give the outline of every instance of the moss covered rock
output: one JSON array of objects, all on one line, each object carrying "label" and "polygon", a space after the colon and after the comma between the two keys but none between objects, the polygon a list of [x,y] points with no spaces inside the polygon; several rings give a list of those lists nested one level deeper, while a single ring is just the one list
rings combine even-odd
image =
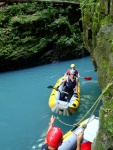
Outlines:
[{"label": "moss covered rock", "polygon": [[[62,60],[72,59],[82,57],[82,38],[79,25],[80,14],[79,5],[60,4],[56,5],[49,2],[48,3],[44,2],[39,3],[35,2],[28,3],[21,3],[10,5],[1,9],[0,10],[0,67],[0,71],[4,71],[29,67],[52,62]],[[73,13],[77,15],[75,17]]]},{"label": "moss covered rock", "polygon": [[113,83],[113,6],[112,1],[108,0],[91,0],[89,1],[85,0],[83,1],[81,0],[82,19],[83,23],[83,35],[84,43],[86,47],[90,52],[92,60],[93,63],[98,74],[98,78],[99,84],[102,90],[110,84],[112,84],[111,85],[103,95],[103,105],[100,110],[100,126],[99,131],[94,143],[93,144],[93,150],[112,150],[113,148],[113,119],[112,121],[113,115],[113,84],[110,83]]}]

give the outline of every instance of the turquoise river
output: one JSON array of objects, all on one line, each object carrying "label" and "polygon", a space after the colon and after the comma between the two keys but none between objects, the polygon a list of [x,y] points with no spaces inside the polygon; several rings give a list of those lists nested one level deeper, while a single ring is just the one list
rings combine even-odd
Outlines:
[{"label": "turquoise river", "polygon": [[[68,124],[77,123],[86,113],[90,108],[101,93],[101,91],[98,85],[97,74],[94,70],[90,57],[86,57],[79,59],[66,61],[62,62],[58,62],[51,64],[36,67],[15,71],[0,73],[0,150],[39,150],[45,137],[49,122],[51,115],[57,116],[64,122]],[[61,77],[69,67],[71,63],[75,63],[76,67],[79,71],[81,78],[79,79],[81,86],[81,98],[79,107],[76,112],[76,113],[68,117],[55,114],[51,111],[48,105],[49,96],[51,92],[51,89],[46,88],[50,85],[54,85],[56,83],[57,79]],[[57,120],[55,120],[55,126],[59,126],[63,131],[65,133],[72,128],[61,123]],[[101,102],[95,112],[95,115],[98,116],[99,114],[99,107],[103,104]],[[87,81],[83,78],[88,76],[92,77],[93,80]]]}]

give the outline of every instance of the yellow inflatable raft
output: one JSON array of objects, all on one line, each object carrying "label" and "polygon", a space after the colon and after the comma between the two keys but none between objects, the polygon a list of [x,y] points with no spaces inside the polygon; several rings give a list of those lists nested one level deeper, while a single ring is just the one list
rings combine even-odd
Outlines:
[{"label": "yellow inflatable raft", "polygon": [[53,112],[63,115],[68,116],[72,115],[74,112],[75,114],[75,112],[79,105],[80,99],[80,84],[78,81],[78,91],[77,95],[72,95],[72,96],[69,102],[66,101],[66,97],[65,100],[65,101],[60,100],[60,93],[63,92],[63,85],[64,87],[63,83],[59,88],[59,91],[56,90],[57,86],[61,83],[60,82],[66,77],[64,76],[59,79],[58,80],[53,88],[53,89],[50,95],[48,104],[52,111]]}]

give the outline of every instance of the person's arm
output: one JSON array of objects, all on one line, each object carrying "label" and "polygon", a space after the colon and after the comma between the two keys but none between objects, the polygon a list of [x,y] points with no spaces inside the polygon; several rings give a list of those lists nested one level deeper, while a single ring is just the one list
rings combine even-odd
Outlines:
[{"label": "person's arm", "polygon": [[75,69],[76,75],[79,79],[80,75],[77,69]]},{"label": "person's arm", "polygon": [[81,142],[83,138],[83,134],[84,135],[82,132],[78,134],[77,137],[77,145],[76,150],[81,150]]},{"label": "person's arm", "polygon": [[76,82],[75,91],[76,89],[75,93],[79,92],[78,91],[78,78],[76,76]]},{"label": "person's arm", "polygon": [[[48,131],[52,128],[55,120],[55,117],[52,115],[50,119],[50,121],[48,129],[46,134],[47,136]],[[48,143],[47,142],[45,138],[44,144]]]},{"label": "person's arm", "polygon": [[62,85],[63,83],[67,81],[67,78],[63,79],[65,80],[62,80],[60,84],[59,85],[58,87],[57,85],[57,88]]},{"label": "person's arm", "polygon": [[69,75],[70,73],[70,69],[68,69],[65,74],[65,75]]}]

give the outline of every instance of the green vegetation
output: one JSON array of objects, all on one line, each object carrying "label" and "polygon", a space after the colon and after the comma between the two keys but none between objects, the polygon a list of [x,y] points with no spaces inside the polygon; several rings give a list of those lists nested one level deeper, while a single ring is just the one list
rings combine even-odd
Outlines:
[{"label": "green vegetation", "polygon": [[113,84],[110,83],[113,83],[113,46],[113,16],[112,11],[113,13],[113,8],[111,4],[111,1],[107,0],[81,0],[82,21],[83,21],[83,37],[86,48],[90,51],[91,56],[96,69],[98,72],[98,76],[99,86],[103,89],[110,84],[112,84],[111,85],[103,95],[102,99],[103,103],[103,106],[101,106],[99,116],[100,121],[99,130],[98,134],[93,144],[92,150],[112,150],[113,148],[113,120],[112,122],[113,114]]},{"label": "green vegetation", "polygon": [[[65,54],[66,57],[67,53],[70,53],[70,49],[76,51],[80,44],[81,46],[82,40],[78,22],[79,18],[79,13],[76,17],[73,15],[73,11],[75,12],[74,8],[71,6],[65,6],[64,8],[60,6],[54,5],[50,3],[40,3],[34,2],[32,3],[14,4],[10,6],[5,7],[2,9],[0,9],[0,60],[0,64],[3,63],[0,66],[0,70],[4,70],[4,67],[7,71],[7,63],[9,63],[9,66],[13,67],[12,69],[15,68],[21,68],[21,64],[24,66],[29,66],[36,65],[40,64],[41,59],[43,54],[44,54],[50,50],[54,50],[56,55],[53,59],[44,58],[46,62],[42,62],[47,64],[46,59],[51,62],[56,60],[62,60]],[[49,58],[53,56],[54,55],[46,57],[50,57]],[[15,62],[15,66],[14,67],[14,62]],[[57,59],[56,58],[57,55]]]}]

